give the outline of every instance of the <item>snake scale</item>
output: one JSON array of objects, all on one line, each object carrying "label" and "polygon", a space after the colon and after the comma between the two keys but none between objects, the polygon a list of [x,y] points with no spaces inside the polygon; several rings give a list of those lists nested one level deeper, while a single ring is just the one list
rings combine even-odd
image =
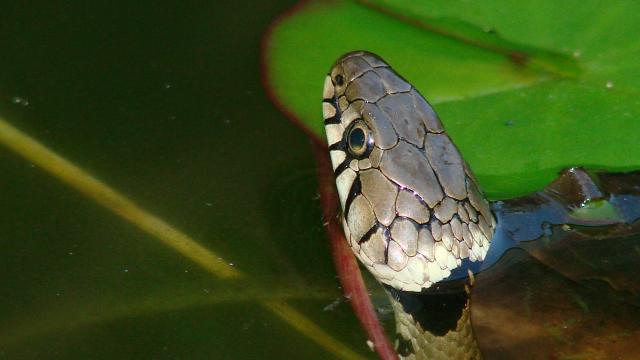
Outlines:
[{"label": "snake scale", "polygon": [[497,224],[472,172],[449,137],[433,109],[419,92],[379,57],[371,53],[360,51],[346,54],[335,63],[325,81],[323,96],[323,114],[327,138],[341,206],[344,232],[354,254],[385,288],[389,294],[395,313],[399,341],[398,352],[405,359],[480,359],[481,355],[475,342],[469,318],[469,300],[464,286],[468,272],[478,268],[486,256]]}]

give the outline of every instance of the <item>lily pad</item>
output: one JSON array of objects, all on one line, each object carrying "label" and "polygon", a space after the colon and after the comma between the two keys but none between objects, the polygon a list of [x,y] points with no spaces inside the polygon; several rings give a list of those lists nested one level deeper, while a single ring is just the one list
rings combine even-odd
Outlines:
[{"label": "lily pad", "polygon": [[640,54],[640,44],[636,35],[640,30],[635,14],[640,10],[640,3],[563,2],[543,1],[531,4],[490,1],[481,4],[456,1],[417,2],[405,1],[328,2],[308,1],[297,7],[272,28],[265,45],[266,78],[273,97],[313,135],[323,139],[320,100],[324,76],[335,59],[347,51],[363,49],[379,54],[422,93],[434,106],[450,134],[477,175],[486,193],[493,198],[503,198],[528,193],[542,187],[553,179],[562,168],[577,165],[614,171],[623,171],[640,168],[640,121],[640,65],[636,60]]}]

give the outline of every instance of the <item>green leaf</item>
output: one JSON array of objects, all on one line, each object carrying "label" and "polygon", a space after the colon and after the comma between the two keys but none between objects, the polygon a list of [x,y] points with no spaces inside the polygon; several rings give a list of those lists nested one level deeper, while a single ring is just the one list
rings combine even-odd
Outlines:
[{"label": "green leaf", "polygon": [[635,169],[640,167],[640,82],[640,42],[637,37],[640,27],[634,15],[640,11],[640,3],[562,2],[544,1],[532,3],[489,1],[474,3],[453,1],[415,2],[409,1],[325,2],[309,1],[274,26],[267,40],[265,57],[268,83],[273,94],[282,105],[316,135],[324,137],[320,105],[323,79],[334,60],[345,52],[361,49],[379,54],[420,91],[434,106],[450,134],[474,170],[488,195],[495,198],[515,196],[541,188],[553,179],[563,167],[580,166],[618,171]]}]

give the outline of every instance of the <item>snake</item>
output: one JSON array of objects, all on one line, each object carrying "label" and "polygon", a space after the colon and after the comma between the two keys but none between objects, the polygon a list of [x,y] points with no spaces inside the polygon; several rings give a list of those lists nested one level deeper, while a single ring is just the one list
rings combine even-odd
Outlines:
[{"label": "snake", "polygon": [[324,82],[322,108],[327,142],[341,209],[341,221],[348,244],[357,258],[387,291],[394,311],[398,336],[397,351],[403,359],[482,359],[470,322],[469,281],[485,259],[496,229],[496,219],[473,173],[431,106],[417,90],[377,55],[363,50],[344,54],[335,62]]}]

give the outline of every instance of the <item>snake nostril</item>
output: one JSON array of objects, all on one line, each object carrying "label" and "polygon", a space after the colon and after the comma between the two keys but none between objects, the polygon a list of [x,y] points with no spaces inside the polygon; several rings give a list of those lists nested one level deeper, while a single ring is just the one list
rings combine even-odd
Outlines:
[{"label": "snake nostril", "polygon": [[335,82],[338,86],[342,86],[344,83],[344,79],[342,75],[339,74],[335,76]]}]

